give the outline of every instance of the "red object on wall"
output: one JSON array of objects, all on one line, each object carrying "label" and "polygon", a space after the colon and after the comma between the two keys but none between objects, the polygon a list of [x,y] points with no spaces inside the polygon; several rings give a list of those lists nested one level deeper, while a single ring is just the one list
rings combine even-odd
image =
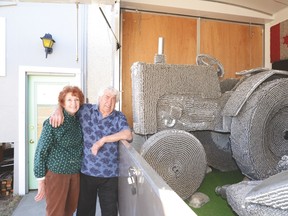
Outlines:
[{"label": "red object on wall", "polygon": [[280,60],[280,24],[278,24],[273,26],[272,26],[270,30],[270,60],[272,63]]},{"label": "red object on wall", "polygon": [[287,20],[271,27],[270,30],[270,59],[271,63],[276,62],[282,60],[288,59],[288,20]]}]

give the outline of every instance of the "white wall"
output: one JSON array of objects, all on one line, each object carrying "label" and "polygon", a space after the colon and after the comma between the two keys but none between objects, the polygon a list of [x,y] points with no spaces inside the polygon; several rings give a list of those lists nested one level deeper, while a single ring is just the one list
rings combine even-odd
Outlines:
[{"label": "white wall", "polygon": [[[111,36],[110,30],[100,12],[99,8],[94,8],[90,5],[85,5],[79,4],[78,23],[77,20],[77,9],[76,4],[33,3],[18,3],[17,5],[5,7],[0,7],[0,16],[6,19],[6,76],[0,76],[0,96],[1,100],[0,113],[0,142],[14,142],[14,192],[17,193],[27,191],[27,182],[20,182],[19,176],[26,172],[28,161],[20,167],[19,162],[20,155],[28,154],[19,150],[19,146],[28,145],[27,143],[19,142],[19,136],[26,128],[18,128],[19,120],[18,110],[19,108],[19,92],[25,91],[19,88],[19,82],[22,86],[23,80],[19,81],[19,74],[22,73],[21,68],[62,68],[69,68],[82,71],[83,83],[84,91],[89,98],[91,102],[96,94],[94,89],[113,84],[114,80],[114,65],[116,54],[111,45],[116,43]],[[50,33],[56,42],[53,47],[53,53],[46,58],[40,37],[44,36],[45,33]],[[103,6],[107,19],[111,22],[111,26],[114,26],[114,9],[110,6]],[[28,181],[22,175],[21,180]],[[25,139],[20,136],[21,141]],[[88,22],[87,19],[92,20]]]},{"label": "white wall", "polygon": [[[103,12],[108,22],[111,27],[110,29],[102,14],[99,9],[99,6],[95,4],[89,6],[88,15],[88,48],[87,46],[88,52],[88,70],[89,72],[87,76],[87,95],[90,103],[96,103],[98,98],[97,97],[98,92],[104,87],[108,86],[114,86],[117,88],[119,87],[114,84],[114,78],[119,72],[119,68],[115,68],[115,62],[119,60],[118,57],[120,51],[116,49],[116,40],[111,30],[112,29],[115,34],[118,33],[114,30],[115,26],[115,21],[117,14],[119,10],[119,4],[112,5],[101,6]],[[116,34],[116,38],[119,40],[119,36]]]},{"label": "white wall", "polygon": [[[0,7],[0,17],[5,17],[6,21],[6,76],[0,78],[0,96],[1,100],[0,113],[0,142],[14,142],[14,189],[15,193],[19,193],[19,177],[20,173],[18,162],[20,154],[25,154],[25,152],[19,152],[19,145],[23,146],[28,144],[19,141],[18,121],[19,95],[19,66],[52,67],[81,68],[82,58],[80,54],[79,62],[75,61],[76,39],[76,9],[75,5],[32,3],[18,3],[16,6]],[[40,38],[46,33],[50,33],[56,42],[53,48],[53,52],[46,60],[44,49]],[[25,89],[20,90],[25,92]],[[26,130],[24,127],[22,130]]]},{"label": "white wall", "polygon": [[[17,142],[17,128],[18,118],[17,114],[18,104],[18,76],[19,66],[42,66],[53,67],[80,68],[82,59],[80,55],[80,62],[75,62],[76,38],[76,12],[75,5],[53,4],[36,4],[23,3],[16,6],[0,7],[0,17],[5,17],[6,21],[6,76],[0,78],[0,96],[1,100],[0,113],[1,124],[0,125],[0,142]],[[56,42],[53,48],[53,53],[49,55],[46,60],[44,49],[40,38],[46,33],[50,33]]]}]

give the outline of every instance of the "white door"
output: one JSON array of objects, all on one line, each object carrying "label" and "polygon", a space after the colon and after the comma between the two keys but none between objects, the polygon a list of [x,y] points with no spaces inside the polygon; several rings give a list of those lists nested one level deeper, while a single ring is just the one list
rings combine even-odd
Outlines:
[{"label": "white door", "polygon": [[28,107],[29,112],[28,115],[28,135],[29,141],[28,174],[29,178],[28,181],[29,189],[37,189],[37,182],[33,172],[34,162],[34,156],[37,145],[42,129],[42,125],[45,119],[46,119],[50,116],[57,106],[58,102],[58,96],[63,87],[67,85],[76,85],[80,87],[80,82],[79,78],[70,74],[70,76],[63,74],[55,76],[39,75],[29,75],[28,82]]}]

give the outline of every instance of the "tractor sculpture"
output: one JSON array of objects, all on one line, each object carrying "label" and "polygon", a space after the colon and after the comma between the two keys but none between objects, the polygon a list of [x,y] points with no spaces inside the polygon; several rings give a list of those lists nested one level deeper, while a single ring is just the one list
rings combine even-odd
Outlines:
[{"label": "tractor sculpture", "polygon": [[277,168],[278,163],[284,155],[288,155],[288,72],[263,68],[258,68],[236,73],[242,79],[233,79],[219,80],[224,73],[223,67],[219,61],[208,55],[202,54],[197,56],[196,65],[174,65],[165,63],[165,57],[162,53],[154,55],[154,65],[136,61],[131,67],[132,83],[133,127],[135,137],[141,145],[138,151],[150,165],[182,199],[187,199],[196,191],[204,179],[208,165],[221,171],[231,171],[239,168],[244,175],[253,180],[261,180],[280,172]]}]

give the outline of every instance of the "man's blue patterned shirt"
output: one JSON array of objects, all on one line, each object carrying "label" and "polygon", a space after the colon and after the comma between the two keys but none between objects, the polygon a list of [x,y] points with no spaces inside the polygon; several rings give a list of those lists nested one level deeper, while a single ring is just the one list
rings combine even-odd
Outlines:
[{"label": "man's blue patterned shirt", "polygon": [[83,104],[78,112],[80,123],[82,127],[84,142],[84,156],[82,164],[81,172],[86,175],[97,177],[117,177],[119,168],[118,167],[118,142],[109,143],[105,143],[99,150],[96,156],[92,154],[90,150],[93,144],[104,136],[108,136],[129,128],[126,118],[122,112],[114,110],[110,115],[104,118],[98,109],[98,105],[87,104]]}]

